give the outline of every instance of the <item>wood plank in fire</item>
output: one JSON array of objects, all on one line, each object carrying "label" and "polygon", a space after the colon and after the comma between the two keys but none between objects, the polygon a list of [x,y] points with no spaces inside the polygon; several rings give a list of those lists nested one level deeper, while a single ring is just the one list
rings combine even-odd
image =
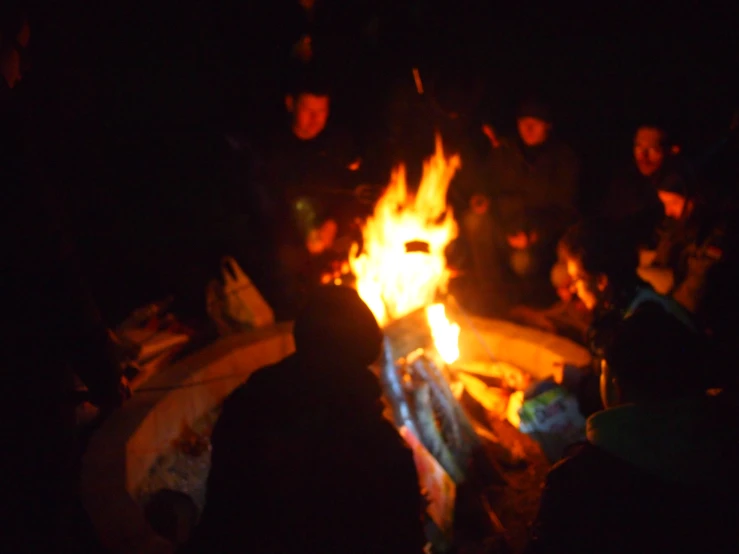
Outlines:
[{"label": "wood plank in fire", "polygon": [[391,352],[395,360],[407,356],[412,352],[420,348],[427,349],[433,347],[433,340],[425,312],[425,308],[421,308],[386,325],[384,329],[384,333],[389,340]]}]

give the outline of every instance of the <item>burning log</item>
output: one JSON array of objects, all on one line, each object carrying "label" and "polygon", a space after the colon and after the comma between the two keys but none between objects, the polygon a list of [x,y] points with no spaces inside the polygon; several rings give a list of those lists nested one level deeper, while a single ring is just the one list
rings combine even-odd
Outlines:
[{"label": "burning log", "polygon": [[483,406],[488,414],[494,414],[503,419],[506,414],[508,403],[509,395],[500,385],[494,386],[490,386],[478,378],[460,372],[459,377],[468,393],[473,398]]},{"label": "burning log", "polygon": [[452,370],[473,376],[478,380],[491,387],[495,387],[504,389],[511,393],[517,391],[524,390],[528,388],[532,382],[531,377],[520,369],[510,364],[503,362],[466,362],[462,363],[456,363],[451,366]]},{"label": "burning log", "polygon": [[384,329],[385,336],[389,342],[390,352],[390,356],[393,361],[401,359],[420,349],[426,351],[430,351],[434,345],[430,327],[424,307],[409,314],[386,325]]},{"label": "burning log", "polygon": [[411,357],[395,358],[391,337],[386,335],[381,377],[387,395],[393,408],[393,414],[397,428],[405,427],[418,437],[429,451],[456,482],[464,481],[463,462],[464,448],[460,448],[464,440],[460,428],[459,416],[462,415],[446,381],[433,374],[434,364],[420,349]]},{"label": "burning log", "polygon": [[[479,466],[480,438],[467,414],[454,395],[450,386],[455,380],[436,350],[432,331],[426,310],[418,310],[385,326],[385,347],[382,364],[382,380],[394,412],[395,423],[399,427],[404,426],[411,430],[457,483],[465,481],[467,472],[476,457]],[[495,460],[488,459],[489,471],[497,477],[493,480],[504,484],[505,479]]]},{"label": "burning log", "polygon": [[[445,249],[457,235],[457,224],[445,200],[450,182],[461,163],[459,156],[445,157],[440,138],[437,136],[436,151],[423,165],[423,175],[415,194],[408,189],[404,166],[400,166],[393,172],[389,185],[362,227],[362,242],[353,246],[348,259],[356,290],[372,311],[385,333],[383,357],[377,367],[395,423],[412,446],[420,442],[424,449],[457,485],[471,486],[476,493],[492,483],[499,485],[507,482],[499,465],[482,443],[471,421],[450,387],[460,384],[447,366],[459,358],[459,326],[446,318],[444,305],[434,303],[439,294],[445,294],[451,273],[446,263]],[[436,474],[421,462],[419,470],[427,478],[436,478]],[[501,532],[500,525],[493,525],[495,534]],[[337,276],[331,275],[327,280],[337,282]]]}]

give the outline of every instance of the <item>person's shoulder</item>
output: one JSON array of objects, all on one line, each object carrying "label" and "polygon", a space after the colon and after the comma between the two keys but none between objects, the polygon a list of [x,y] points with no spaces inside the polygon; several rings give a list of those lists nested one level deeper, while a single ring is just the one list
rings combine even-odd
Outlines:
[{"label": "person's shoulder", "polygon": [[523,151],[519,140],[514,136],[502,136],[498,138],[498,145],[490,152],[490,159],[495,163],[509,163],[513,160],[520,159],[523,155]]},{"label": "person's shoulder", "polygon": [[597,447],[587,442],[582,442],[569,447],[564,458],[553,465],[547,478],[548,484],[553,484],[558,485],[562,484],[575,483],[585,480],[590,477],[596,477],[598,469],[602,462],[602,453]]},{"label": "person's shoulder", "polygon": [[641,317],[648,317],[658,321],[676,321],[683,325],[686,331],[697,332],[700,327],[692,314],[685,309],[681,304],[671,296],[663,295],[658,292],[649,284],[642,281],[637,289],[630,305],[627,309],[624,315],[624,320],[632,318],[637,315]]},{"label": "person's shoulder", "polygon": [[598,448],[589,443],[583,443],[571,448],[567,456],[555,464],[547,475],[542,495],[541,509],[536,526],[550,529],[545,534],[550,536],[552,528],[558,529],[570,526],[572,517],[581,520],[588,518],[588,507],[601,502],[607,486],[609,465]]},{"label": "person's shoulder", "polygon": [[614,166],[608,168],[611,177],[610,181],[614,184],[621,184],[619,185],[630,184],[636,182],[643,183],[647,181],[644,178],[638,171],[633,161],[626,162],[620,161]]},{"label": "person's shoulder", "polygon": [[573,147],[563,140],[557,137],[554,137],[551,142],[550,146],[550,150],[557,159],[573,163],[579,161],[579,157]]},{"label": "person's shoulder", "polygon": [[340,124],[328,124],[322,134],[327,140],[338,141],[349,140],[349,141],[353,140],[353,135],[350,130],[346,127]]},{"label": "person's shoulder", "polygon": [[[291,369],[294,365],[293,355],[277,363],[258,369],[242,384],[232,391],[224,401],[214,431],[214,442],[220,442],[222,436],[231,436],[231,430],[243,428],[244,424],[255,421],[254,414],[266,414],[276,407],[278,395],[287,379],[289,382]],[[260,417],[260,422],[265,420]]]},{"label": "person's shoulder", "polygon": [[546,478],[544,493],[550,504],[557,505],[567,509],[581,509],[583,505],[589,505],[600,500],[603,495],[611,487],[608,479],[612,478],[615,482],[623,480],[621,476],[628,472],[623,462],[587,441],[573,446],[566,456],[551,468]]},{"label": "person's shoulder", "polygon": [[267,152],[274,152],[279,151],[291,144],[296,140],[294,135],[287,122],[281,122],[281,124],[268,131],[261,134],[257,141],[261,146],[262,149]]},{"label": "person's shoulder", "polygon": [[228,396],[224,402],[224,412],[228,409],[235,406],[243,406],[248,403],[254,398],[270,394],[270,389],[279,388],[282,383],[295,364],[294,356],[289,356],[275,364],[263,367],[257,370],[242,384],[238,387]]},{"label": "person's shoulder", "polygon": [[325,145],[333,150],[350,150],[354,148],[355,140],[353,133],[346,127],[339,125],[328,125],[317,139]]},{"label": "person's shoulder", "polygon": [[505,152],[506,151],[521,151],[521,145],[520,141],[516,136],[510,135],[503,135],[498,138],[499,145],[498,150]]},{"label": "person's shoulder", "polygon": [[245,389],[272,386],[283,381],[288,373],[294,370],[297,365],[297,360],[295,355],[293,354],[274,364],[260,368],[255,372],[250,377],[241,387]]}]

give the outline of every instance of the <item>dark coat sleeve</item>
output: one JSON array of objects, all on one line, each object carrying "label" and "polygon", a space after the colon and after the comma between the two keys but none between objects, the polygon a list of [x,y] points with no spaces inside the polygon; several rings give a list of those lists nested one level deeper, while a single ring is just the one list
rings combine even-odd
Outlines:
[{"label": "dark coat sleeve", "polygon": [[613,220],[622,222],[625,229],[630,229],[637,244],[645,246],[654,246],[657,239],[656,230],[664,216],[664,209],[660,201],[654,186],[634,175],[624,175],[616,178],[610,182],[597,210],[599,214]]},{"label": "dark coat sleeve", "polygon": [[559,157],[559,164],[553,178],[553,183],[554,189],[560,193],[555,197],[555,201],[562,210],[570,213],[574,213],[578,197],[580,180],[580,162],[578,157],[573,150],[566,146],[563,146],[561,155]]},{"label": "dark coat sleeve", "polygon": [[550,155],[552,156],[547,186],[547,203],[532,214],[532,226],[539,231],[542,238],[551,242],[557,240],[576,219],[578,214],[577,205],[580,174],[580,165],[578,157],[568,146],[562,144]]},{"label": "dark coat sleeve", "polygon": [[525,227],[525,200],[521,187],[520,170],[518,160],[519,156],[516,151],[514,144],[508,139],[501,139],[500,145],[492,151],[490,158],[489,172],[490,180],[489,185],[486,190],[493,199],[494,218],[499,224],[504,234],[509,235],[514,234]]},{"label": "dark coat sleeve", "polygon": [[[198,525],[187,547],[183,552],[194,553],[219,552],[223,553],[243,551],[249,544],[254,532],[253,526],[257,515],[251,513],[252,509],[263,497],[265,490],[256,490],[255,485],[259,484],[260,468],[256,467],[264,450],[259,443],[260,433],[270,431],[270,426],[260,415],[266,407],[264,403],[274,400],[271,395],[262,395],[261,376],[258,371],[243,385],[234,391],[224,402],[222,410],[211,436],[212,456],[206,491],[205,506]],[[269,487],[268,479],[262,479],[262,486]]]},{"label": "dark coat sleeve", "polygon": [[538,515],[533,525],[532,538],[526,550],[526,554],[570,554],[574,552],[592,552],[599,551],[594,506],[604,499],[596,499],[588,494],[589,484],[599,477],[606,478],[593,473],[589,463],[585,445],[572,455],[553,466],[547,478]]}]

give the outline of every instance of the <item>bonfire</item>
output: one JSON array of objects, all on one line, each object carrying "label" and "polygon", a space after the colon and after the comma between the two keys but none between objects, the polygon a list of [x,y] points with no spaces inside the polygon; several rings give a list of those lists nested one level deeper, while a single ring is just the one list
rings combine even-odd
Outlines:
[{"label": "bonfire", "polygon": [[[541,396],[542,400],[523,411],[524,390],[529,389],[534,377],[512,361],[526,362],[526,369],[545,379],[555,366],[566,361],[558,352],[539,347],[537,341],[553,344],[553,340],[536,331],[529,341],[521,330],[503,322],[495,322],[466,315],[447,293],[451,273],[446,262],[445,249],[458,235],[458,226],[446,201],[449,185],[462,162],[458,154],[446,155],[439,135],[434,153],[423,165],[421,181],[416,189],[409,188],[403,164],[392,171],[390,183],[362,228],[362,243],[352,246],[348,262],[359,295],[371,309],[385,334],[384,354],[378,366],[394,423],[413,450],[421,485],[428,493],[430,517],[444,534],[451,532],[457,484],[466,481],[480,452],[486,452],[509,467],[520,467],[528,462],[518,436],[504,444],[495,430],[504,418],[534,436],[539,428],[546,430],[566,424],[574,431],[561,434],[579,440],[584,420],[572,427],[575,400],[562,397],[560,389],[553,389]],[[496,460],[486,474],[500,485],[506,481]],[[560,412],[542,422],[537,414],[553,404]],[[448,318],[447,307],[452,318],[464,316],[464,329]],[[490,532],[501,534],[500,521]],[[478,414],[470,418],[469,406]],[[560,448],[552,441],[552,453]]]},{"label": "bonfire", "polygon": [[393,171],[389,185],[362,229],[363,246],[355,245],[350,252],[349,263],[356,280],[357,292],[373,312],[381,326],[434,303],[439,293],[445,293],[450,275],[446,263],[445,248],[457,235],[458,230],[452,211],[446,204],[447,189],[456,171],[462,164],[459,155],[445,156],[440,135],[436,137],[436,152],[424,163],[421,182],[414,194],[407,186],[405,167],[401,165]]}]

